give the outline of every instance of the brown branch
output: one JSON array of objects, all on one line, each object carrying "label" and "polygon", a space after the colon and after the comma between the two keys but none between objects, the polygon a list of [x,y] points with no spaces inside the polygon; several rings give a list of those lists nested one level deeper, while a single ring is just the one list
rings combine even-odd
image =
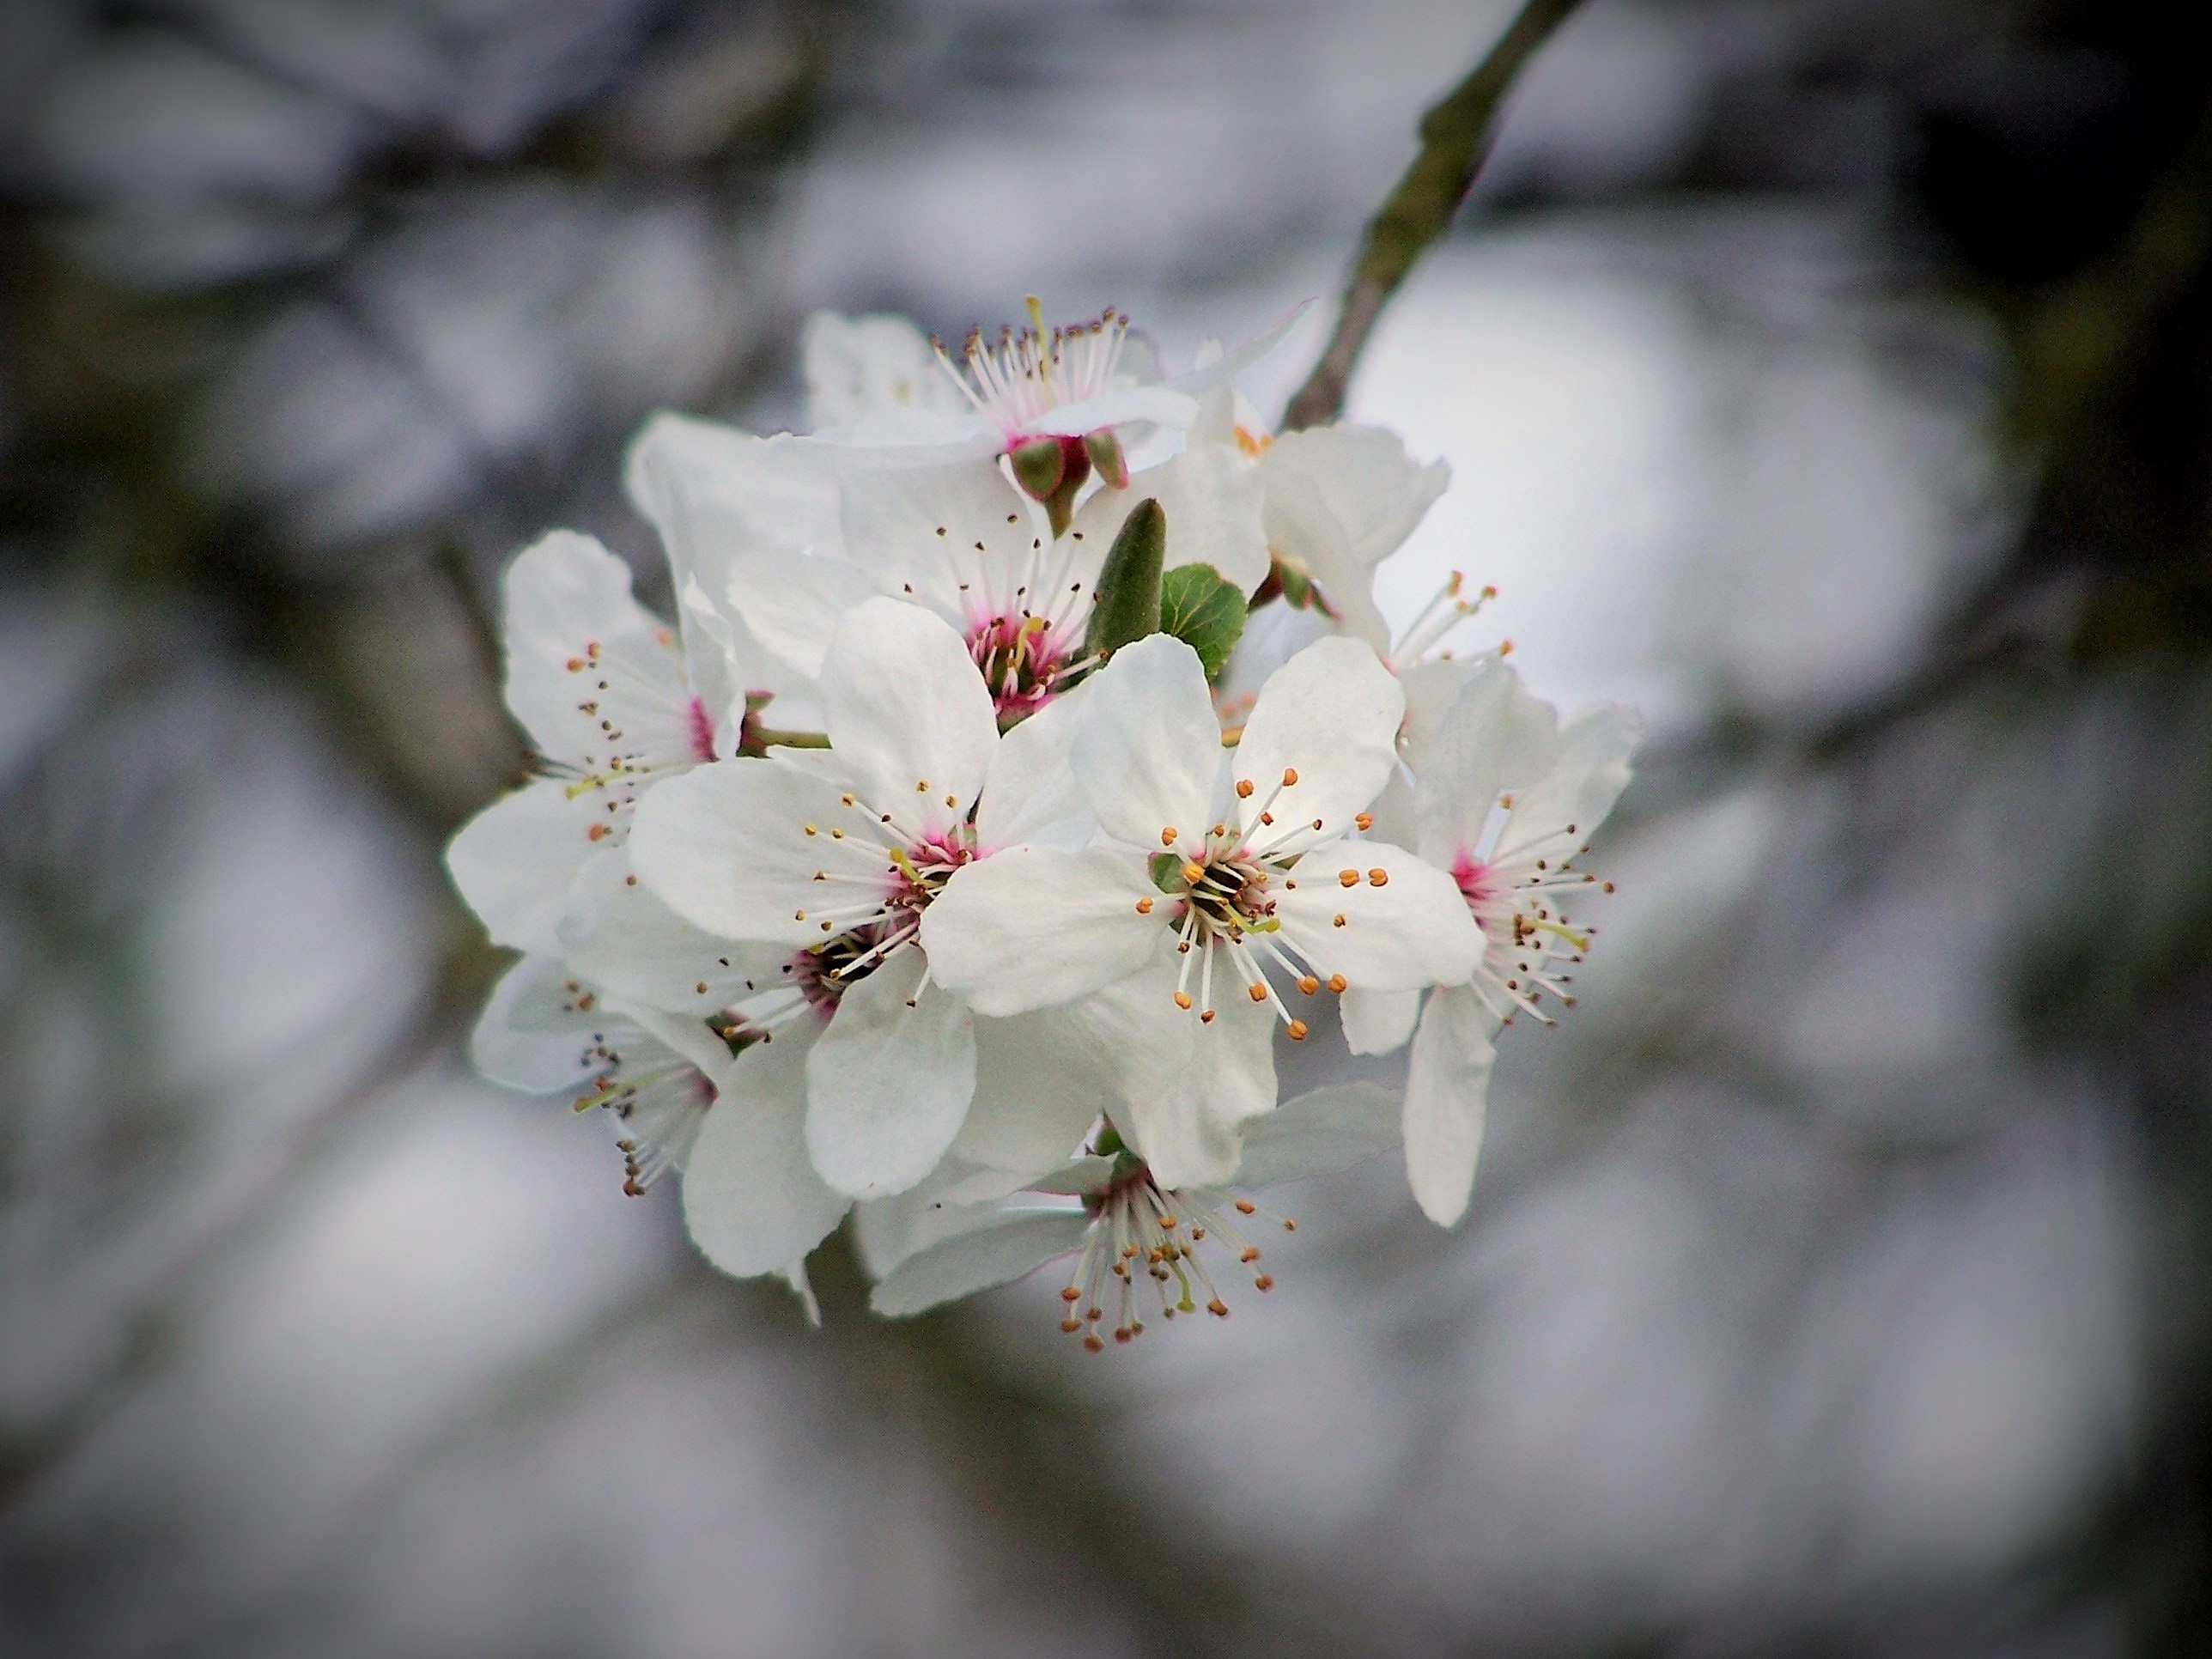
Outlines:
[{"label": "brown branch", "polygon": [[1421,149],[1366,227],[1359,255],[1352,266],[1334,333],[1310,378],[1291,399],[1282,423],[1286,429],[1302,428],[1336,418],[1341,409],[1352,369],[1379,314],[1422,253],[1445,232],[1489,155],[1503,99],[1534,52],[1577,7],[1581,0],[1528,0],[1507,29],[1466,78],[1425,113],[1418,129]]}]

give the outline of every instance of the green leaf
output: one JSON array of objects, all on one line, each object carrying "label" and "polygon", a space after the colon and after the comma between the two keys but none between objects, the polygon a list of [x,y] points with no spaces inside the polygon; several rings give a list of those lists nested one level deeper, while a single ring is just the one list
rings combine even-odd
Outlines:
[{"label": "green leaf", "polygon": [[1106,656],[1122,646],[1160,630],[1163,567],[1166,539],[1165,514],[1156,500],[1147,498],[1132,509],[1108,553],[1097,583],[1097,599],[1085,639],[1089,652]]},{"label": "green leaf", "polygon": [[1209,680],[1217,679],[1243,630],[1249,613],[1242,590],[1224,579],[1209,564],[1192,563],[1168,571],[1162,583],[1159,629],[1184,641],[1197,652]]}]

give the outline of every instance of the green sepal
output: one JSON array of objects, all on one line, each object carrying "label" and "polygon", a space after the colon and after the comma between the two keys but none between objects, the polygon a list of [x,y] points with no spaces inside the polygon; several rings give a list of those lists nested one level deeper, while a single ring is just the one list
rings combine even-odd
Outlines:
[{"label": "green sepal", "polygon": [[1274,561],[1272,573],[1285,602],[1294,608],[1303,610],[1310,607],[1315,599],[1311,579],[1302,568],[1279,558]]},{"label": "green sepal", "polygon": [[1024,491],[1035,500],[1048,502],[1061,487],[1066,469],[1066,450],[1057,437],[1036,437],[1022,441],[1008,452],[1008,459],[1016,480]]},{"label": "green sepal", "polygon": [[1083,443],[1089,458],[1103,481],[1109,486],[1116,489],[1127,488],[1129,476],[1126,457],[1116,436],[1111,428],[1102,428],[1085,435]]},{"label": "green sepal", "polygon": [[1100,656],[1160,630],[1162,577],[1166,540],[1165,515],[1156,499],[1147,498],[1131,510],[1107,555],[1097,582],[1096,600],[1086,635],[1086,650]]},{"label": "green sepal", "polygon": [[1171,852],[1153,854],[1148,866],[1151,880],[1162,892],[1175,895],[1183,890],[1181,875],[1183,860],[1179,854]]},{"label": "green sepal", "polygon": [[1162,582],[1159,628],[1189,644],[1199,655],[1209,682],[1218,678],[1244,629],[1248,616],[1244,594],[1239,587],[1222,578],[1212,565],[1200,562],[1180,566],[1166,573]]}]

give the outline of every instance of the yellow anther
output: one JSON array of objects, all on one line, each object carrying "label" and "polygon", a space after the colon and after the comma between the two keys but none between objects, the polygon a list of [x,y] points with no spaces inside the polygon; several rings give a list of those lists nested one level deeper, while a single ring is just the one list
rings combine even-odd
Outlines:
[{"label": "yellow anther", "polygon": [[1186,861],[1182,866],[1182,873],[1186,883],[1196,884],[1203,878],[1206,873],[1205,866],[1196,862]]}]

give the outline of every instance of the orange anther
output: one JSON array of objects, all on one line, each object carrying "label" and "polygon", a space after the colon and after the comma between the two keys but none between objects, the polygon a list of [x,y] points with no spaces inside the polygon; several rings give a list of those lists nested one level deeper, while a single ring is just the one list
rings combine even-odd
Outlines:
[{"label": "orange anther", "polygon": [[1340,973],[1332,975],[1328,981],[1329,988],[1333,993],[1340,994],[1346,988],[1347,981],[1345,976]]},{"label": "orange anther", "polygon": [[1298,988],[1301,992],[1309,995],[1314,994],[1318,989],[1320,982],[1316,977],[1309,975],[1301,976],[1297,982]]},{"label": "orange anther", "polygon": [[1162,846],[1172,846],[1177,838],[1177,830],[1172,826],[1164,826],[1159,834]]},{"label": "orange anther", "polygon": [[1179,990],[1174,994],[1174,1000],[1179,1008],[1187,1011],[1193,1006],[1189,994]]},{"label": "orange anther", "polygon": [[1248,986],[1248,993],[1251,1000],[1256,1003],[1264,1002],[1267,996],[1267,990],[1265,983],[1255,983]]},{"label": "orange anther", "polygon": [[1340,872],[1339,878],[1341,885],[1346,888],[1357,886],[1359,878],[1358,872],[1356,869],[1347,868]]},{"label": "orange anther", "polygon": [[1236,785],[1236,792],[1240,799],[1249,799],[1253,793],[1255,788],[1251,780],[1246,779],[1238,781]]},{"label": "orange anther", "polygon": [[1237,1200],[1234,1206],[1240,1213],[1248,1216],[1255,1212],[1256,1206],[1248,1200]]},{"label": "orange anther", "polygon": [[1212,1009],[1201,1011],[1200,1017],[1202,1024],[1209,1024],[1215,1018],[1217,1011]]},{"label": "orange anther", "polygon": [[1372,828],[1373,819],[1371,814],[1365,812],[1356,814],[1354,821],[1358,830],[1364,832]]},{"label": "orange anther", "polygon": [[596,842],[604,838],[610,831],[609,826],[603,823],[594,823],[589,826],[586,832],[588,840]]},{"label": "orange anther", "polygon": [[1378,866],[1370,869],[1368,872],[1368,881],[1370,885],[1378,888],[1387,884],[1389,874],[1386,869]]},{"label": "orange anther", "polygon": [[1298,780],[1298,775],[1295,769],[1286,768],[1282,775],[1282,785],[1286,787],[1295,786]]},{"label": "orange anther", "polygon": [[1344,927],[1346,924],[1346,917],[1340,912],[1333,916],[1333,926],[1339,928]]},{"label": "orange anther", "polygon": [[1303,1041],[1308,1034],[1308,1028],[1304,1022],[1294,1018],[1289,1022],[1286,1030],[1289,1039],[1295,1041]]},{"label": "orange anther", "polygon": [[1150,915],[1154,908],[1155,902],[1152,896],[1148,896],[1136,901],[1134,908],[1139,915]]}]

